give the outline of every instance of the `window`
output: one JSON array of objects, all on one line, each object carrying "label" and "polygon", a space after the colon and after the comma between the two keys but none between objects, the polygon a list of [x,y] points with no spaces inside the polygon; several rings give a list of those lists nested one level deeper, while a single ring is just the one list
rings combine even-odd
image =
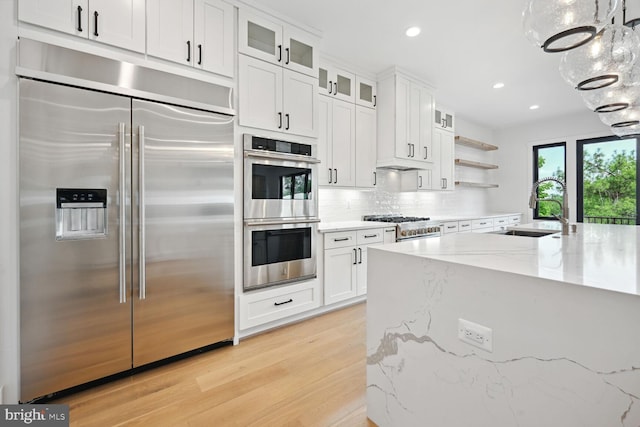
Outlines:
[{"label": "window", "polygon": [[[543,178],[552,177],[565,181],[566,159],[565,151],[566,153],[565,142],[558,143],[539,145],[533,147],[533,181],[534,183]],[[553,201],[546,201],[540,200],[537,205],[534,211],[534,219],[555,219],[554,215],[562,215],[561,205]],[[558,184],[554,182],[546,182],[538,186],[537,193],[539,199],[556,200],[562,204],[562,190]]]},{"label": "window", "polygon": [[618,224],[639,224],[638,188],[639,164],[637,157],[639,146],[639,139],[634,137],[619,138],[614,136],[610,137],[582,140],[577,140],[577,222],[584,222]]}]

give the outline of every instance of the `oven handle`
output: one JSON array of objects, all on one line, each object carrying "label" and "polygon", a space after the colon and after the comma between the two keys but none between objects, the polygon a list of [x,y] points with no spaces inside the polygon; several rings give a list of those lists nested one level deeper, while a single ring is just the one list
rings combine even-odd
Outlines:
[{"label": "oven handle", "polygon": [[246,157],[251,157],[272,159],[294,161],[308,163],[320,163],[320,160],[312,158],[306,156],[291,154],[280,154],[268,152],[261,152],[245,150],[244,155]]},{"label": "oven handle", "polygon": [[295,224],[307,224],[318,223],[322,220],[315,218],[309,219],[290,219],[276,220],[254,221],[244,221],[245,226],[261,226],[272,225]]}]

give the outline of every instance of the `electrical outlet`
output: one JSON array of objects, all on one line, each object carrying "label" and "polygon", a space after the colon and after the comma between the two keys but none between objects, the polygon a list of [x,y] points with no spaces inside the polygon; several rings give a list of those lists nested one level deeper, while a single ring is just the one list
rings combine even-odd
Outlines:
[{"label": "electrical outlet", "polygon": [[492,339],[492,329],[460,318],[458,320],[458,337],[460,340],[469,344],[492,353],[493,340]]}]

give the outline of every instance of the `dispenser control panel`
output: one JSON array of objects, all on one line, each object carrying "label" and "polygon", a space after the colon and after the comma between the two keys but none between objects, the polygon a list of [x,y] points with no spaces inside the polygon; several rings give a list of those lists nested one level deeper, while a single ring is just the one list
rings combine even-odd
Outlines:
[{"label": "dispenser control panel", "polygon": [[57,188],[56,193],[56,240],[70,240],[99,238],[107,236],[107,189],[99,189]]}]

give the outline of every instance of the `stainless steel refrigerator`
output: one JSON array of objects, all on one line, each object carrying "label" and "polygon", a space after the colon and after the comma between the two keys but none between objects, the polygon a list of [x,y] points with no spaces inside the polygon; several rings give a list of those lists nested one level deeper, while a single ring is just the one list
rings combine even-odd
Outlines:
[{"label": "stainless steel refrigerator", "polygon": [[50,82],[21,77],[19,85],[20,267],[21,402],[25,402],[74,386],[233,338],[234,333],[233,134],[233,116]]}]

